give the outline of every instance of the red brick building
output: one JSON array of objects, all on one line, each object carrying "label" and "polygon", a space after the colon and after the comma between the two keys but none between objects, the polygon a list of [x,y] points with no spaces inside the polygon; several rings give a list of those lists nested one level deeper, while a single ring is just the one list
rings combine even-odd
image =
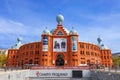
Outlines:
[{"label": "red brick building", "polygon": [[21,44],[21,40],[22,39],[18,38],[18,43],[12,47],[12,48],[8,50],[7,65],[13,67],[26,65],[31,64],[36,64],[42,66],[85,66],[91,64],[102,64],[107,67],[110,65],[111,67],[112,65],[111,50],[106,47],[102,42],[101,38],[99,38],[97,39],[98,43],[98,45],[89,43],[83,42],[78,41],[78,35],[77,31],[73,28],[73,29],[69,31],[65,28],[63,27],[62,22],[64,19],[65,18],[61,15],[58,15],[56,18],[58,23],[56,28],[54,30],[50,31],[46,28],[43,32],[41,37],[42,37],[41,41],[25,44]]}]

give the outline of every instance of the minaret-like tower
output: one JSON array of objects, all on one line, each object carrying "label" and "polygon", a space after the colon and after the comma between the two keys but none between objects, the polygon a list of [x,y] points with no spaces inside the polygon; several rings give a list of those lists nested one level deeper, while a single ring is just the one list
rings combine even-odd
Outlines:
[{"label": "minaret-like tower", "polygon": [[51,57],[50,51],[51,53],[50,48],[51,47],[50,43],[51,39],[50,41],[51,37],[50,39],[51,34],[47,27],[46,27],[42,34],[42,51],[41,58],[40,62],[41,60],[41,65],[44,66],[48,66],[52,64],[49,62],[51,60],[50,56]]},{"label": "minaret-like tower", "polygon": [[78,43],[78,33],[74,28],[73,26],[72,29],[69,34],[70,38],[70,42],[71,48],[70,46],[70,51],[71,55],[70,53],[71,59],[70,65],[74,66],[78,66],[79,62],[80,63],[78,59],[79,55],[79,53],[78,55],[79,51],[78,46],[79,48]]}]

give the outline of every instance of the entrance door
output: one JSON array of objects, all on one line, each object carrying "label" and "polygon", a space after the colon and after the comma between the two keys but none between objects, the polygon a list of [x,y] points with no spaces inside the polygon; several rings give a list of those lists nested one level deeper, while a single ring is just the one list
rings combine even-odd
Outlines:
[{"label": "entrance door", "polygon": [[64,66],[64,61],[63,56],[64,55],[61,54],[57,55],[56,62],[56,66]]}]

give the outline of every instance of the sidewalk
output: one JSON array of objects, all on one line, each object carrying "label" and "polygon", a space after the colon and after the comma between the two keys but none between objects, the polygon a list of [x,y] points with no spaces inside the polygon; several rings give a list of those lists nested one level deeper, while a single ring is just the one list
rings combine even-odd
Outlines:
[{"label": "sidewalk", "polygon": [[5,71],[4,69],[0,69],[0,75],[3,74],[14,73],[24,71],[30,70],[29,69],[17,70],[12,70],[10,69]]},{"label": "sidewalk", "polygon": [[96,71],[109,72],[119,74],[120,74],[120,69],[116,70],[114,69],[108,70],[110,69],[94,69],[92,70]]}]

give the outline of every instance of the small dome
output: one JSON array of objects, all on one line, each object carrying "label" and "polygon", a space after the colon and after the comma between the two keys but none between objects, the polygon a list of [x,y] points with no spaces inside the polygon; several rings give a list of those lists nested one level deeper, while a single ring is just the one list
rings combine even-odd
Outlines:
[{"label": "small dome", "polygon": [[55,30],[56,29],[54,29],[53,28],[50,32],[52,35]]},{"label": "small dome", "polygon": [[43,32],[43,34],[50,34],[50,32],[47,28],[46,26],[46,28]]},{"label": "small dome", "polygon": [[72,26],[72,31],[71,29],[70,34],[77,35],[78,35],[78,33]]},{"label": "small dome", "polygon": [[18,42],[14,45],[13,44],[12,49],[19,49],[22,44],[21,40],[23,39],[19,37],[17,39]]},{"label": "small dome", "polygon": [[56,21],[57,19],[58,24],[62,24],[62,23],[64,20],[64,16],[60,14],[56,16]]},{"label": "small dome", "polygon": [[99,45],[102,41],[102,38],[101,40],[100,35],[97,39]]},{"label": "small dome", "polygon": [[19,37],[17,39],[18,43],[20,41],[22,41],[22,39],[23,38]]}]

